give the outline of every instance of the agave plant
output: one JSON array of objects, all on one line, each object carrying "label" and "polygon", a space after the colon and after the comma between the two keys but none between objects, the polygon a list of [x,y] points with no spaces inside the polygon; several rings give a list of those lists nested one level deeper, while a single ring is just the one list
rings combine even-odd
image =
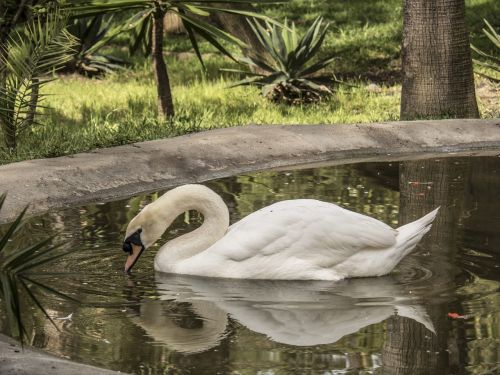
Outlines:
[{"label": "agave plant", "polygon": [[35,116],[41,107],[40,102],[45,97],[40,91],[42,86],[53,80],[53,72],[61,67],[71,59],[71,51],[77,40],[65,29],[67,18],[58,10],[49,13],[37,16],[25,24],[21,30],[12,32],[6,45],[1,45],[0,82],[0,127],[3,133],[6,146],[11,150],[15,150],[19,134],[32,126],[35,122]]},{"label": "agave plant", "polygon": [[[11,336],[18,338],[22,341],[28,335],[25,328],[22,317],[23,298],[29,298],[33,304],[39,308],[49,320],[55,325],[52,319],[42,305],[37,297],[37,290],[43,290],[57,294],[66,299],[73,299],[70,297],[60,293],[53,289],[35,280],[33,276],[34,269],[46,263],[53,261],[65,255],[70,252],[63,252],[55,253],[55,250],[59,248],[59,245],[49,245],[54,238],[48,238],[42,241],[21,249],[8,249],[8,245],[22,226],[22,221],[27,209],[24,209],[17,218],[6,230],[0,237],[0,298],[4,305]],[[0,195],[0,211],[5,201],[6,194]]]},{"label": "agave plant", "polygon": [[103,15],[96,15],[96,16],[85,18],[74,18],[68,27],[68,31],[79,41],[75,48],[76,52],[72,60],[68,62],[67,66],[68,70],[77,72],[80,74],[92,77],[98,76],[124,68],[125,61],[110,55],[100,53],[100,50],[115,37],[118,33],[111,25],[113,17],[111,16],[106,19]]},{"label": "agave plant", "polygon": [[293,104],[315,102],[319,100],[324,96],[332,93],[330,89],[323,85],[314,82],[313,76],[333,61],[336,57],[329,57],[312,63],[314,56],[318,53],[325,38],[329,24],[324,24],[322,18],[317,18],[303,36],[300,39],[294,23],[289,24],[285,19],[284,25],[271,24],[266,21],[262,24],[258,21],[249,22],[257,38],[267,52],[266,56],[256,53],[245,57],[239,58],[239,62],[247,65],[251,71],[246,71],[234,69],[224,69],[249,76],[231,86],[254,85],[262,87],[262,94],[273,101]]},{"label": "agave plant", "polygon": [[487,28],[483,28],[483,32],[496,48],[496,56],[486,53],[471,45],[472,50],[478,54],[482,58],[481,60],[473,59],[474,62],[479,66],[486,68],[484,73],[482,72],[475,72],[486,77],[495,82],[500,82],[500,36],[494,29],[490,23],[485,19],[484,21]]}]

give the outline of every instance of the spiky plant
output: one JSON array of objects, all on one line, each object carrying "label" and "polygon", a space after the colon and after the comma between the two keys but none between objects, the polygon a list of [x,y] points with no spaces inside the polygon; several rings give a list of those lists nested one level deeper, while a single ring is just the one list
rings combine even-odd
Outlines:
[{"label": "spiky plant", "polygon": [[[11,223],[0,237],[0,296],[3,303],[7,318],[10,335],[21,340],[28,336],[22,317],[22,301],[27,298],[44,313],[45,316],[55,325],[51,317],[46,311],[37,297],[37,290],[43,290],[54,293],[67,299],[73,299],[65,295],[35,280],[34,275],[36,268],[46,263],[51,262],[71,252],[55,252],[61,245],[50,245],[53,239],[52,237],[46,239],[21,249],[9,249],[8,243],[12,240],[23,225],[23,218],[26,212],[25,208],[12,224]],[[5,201],[6,195],[4,194],[0,196],[0,211]]]},{"label": "spiky plant", "polygon": [[266,21],[262,24],[258,21],[249,22],[255,35],[266,51],[266,56],[256,53],[238,59],[240,62],[247,65],[250,70],[224,69],[224,70],[246,75],[246,78],[231,86],[252,85],[261,87],[263,95],[275,102],[284,102],[290,104],[306,103],[319,101],[323,97],[332,93],[330,89],[323,85],[316,83],[313,77],[322,69],[332,62],[336,57],[329,57],[312,63],[313,59],[320,49],[325,38],[329,24],[324,24],[322,18],[317,18],[303,36],[299,36],[294,23],[289,24],[285,19],[284,25],[271,24]]},{"label": "spiky plant", "polygon": [[489,54],[482,51],[475,46],[471,45],[472,50],[477,53],[480,57],[480,59],[473,59],[474,63],[478,66],[485,68],[483,71],[476,71],[476,73],[486,77],[491,80],[496,82],[500,82],[500,36],[495,30],[489,22],[485,19],[486,28],[483,28],[483,32],[486,36],[493,44],[494,50],[496,51],[495,55]]},{"label": "spiky plant", "polygon": [[85,18],[77,18],[73,19],[68,27],[68,31],[79,41],[75,48],[76,52],[71,60],[66,66],[68,70],[75,71],[80,74],[91,77],[98,76],[124,68],[125,61],[110,55],[101,53],[100,50],[118,34],[111,26],[112,16],[105,19],[103,15],[96,15],[96,16]]},{"label": "spiky plant", "polygon": [[0,120],[0,126],[2,130],[6,147],[10,150],[16,150],[18,136],[34,124],[44,96],[40,91],[41,87],[54,79],[53,72],[62,66],[71,59],[71,51],[77,40],[66,30],[67,17],[56,9],[48,13],[36,15],[31,21],[24,24],[21,30],[12,32],[6,45],[2,45],[0,71]]}]

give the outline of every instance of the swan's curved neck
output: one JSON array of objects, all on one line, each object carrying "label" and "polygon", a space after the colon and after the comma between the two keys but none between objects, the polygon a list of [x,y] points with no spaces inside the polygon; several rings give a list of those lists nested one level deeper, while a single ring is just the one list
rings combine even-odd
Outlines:
[{"label": "swan's curved neck", "polygon": [[195,210],[201,213],[204,218],[203,224],[195,230],[172,240],[161,247],[155,259],[155,269],[161,271],[172,271],[171,267],[181,261],[191,257],[208,248],[224,236],[227,231],[229,224],[229,212],[227,207],[221,197],[205,186],[199,185],[185,185],[165,193],[161,198],[154,202],[157,220],[162,220],[166,225],[165,230],[178,215],[190,210]]}]

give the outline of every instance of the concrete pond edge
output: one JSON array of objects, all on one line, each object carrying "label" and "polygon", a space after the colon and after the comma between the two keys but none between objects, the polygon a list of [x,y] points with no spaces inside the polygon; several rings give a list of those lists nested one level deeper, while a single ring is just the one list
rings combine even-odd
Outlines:
[{"label": "concrete pond edge", "polygon": [[423,158],[435,156],[452,156],[462,153],[472,154],[500,151],[500,119],[459,119],[455,120],[397,122],[341,125],[294,125],[246,126],[212,130],[173,138],[143,142],[55,158],[24,161],[0,166],[0,193],[7,192],[7,198],[0,215],[0,223],[11,221],[29,204],[28,215],[37,215],[49,210],[60,209],[95,202],[108,201],[189,183],[200,182],[254,171],[370,161],[400,160],[407,158]]},{"label": "concrete pond edge", "polygon": [[4,335],[0,334],[0,374],[5,375],[40,375],[44,374],[57,375],[123,375],[123,372],[108,370],[88,365],[78,363],[51,355],[39,350],[25,346],[21,347],[16,341]]},{"label": "concrete pond edge", "polygon": [[[245,173],[270,169],[300,168],[313,166],[373,161],[382,161],[465,155],[500,155],[500,119],[459,119],[453,120],[396,122],[343,125],[295,125],[249,126],[219,129],[167,139],[137,143],[56,158],[26,161],[0,166],[0,193],[7,192],[7,198],[0,216],[0,223],[13,220],[25,206],[29,205],[29,215],[36,215],[50,210],[61,209],[98,201],[108,201],[188,183],[199,182]],[[65,360],[32,348],[21,349],[13,340],[0,334],[0,374],[32,375],[48,371],[52,374],[120,374],[115,372]]]}]

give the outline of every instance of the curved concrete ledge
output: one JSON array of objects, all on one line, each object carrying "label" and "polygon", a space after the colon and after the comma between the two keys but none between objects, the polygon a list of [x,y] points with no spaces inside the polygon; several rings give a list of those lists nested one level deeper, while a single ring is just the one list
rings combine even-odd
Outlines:
[{"label": "curved concrete ledge", "polygon": [[355,125],[252,126],[220,129],[173,138],[96,150],[92,152],[50,159],[42,159],[9,164],[0,167],[0,192],[7,192],[8,196],[4,208],[0,214],[0,223],[11,220],[29,203],[29,214],[38,214],[49,209],[62,208],[91,202],[109,200],[186,183],[203,181],[258,170],[330,163],[340,164],[352,162],[401,159],[411,157],[420,158],[464,152],[480,152],[500,150],[500,119],[482,120],[452,120],[379,123]]},{"label": "curved concrete ledge", "polygon": [[107,370],[87,365],[77,363],[50,355],[38,350],[25,347],[23,350],[14,340],[0,334],[0,374],[5,375],[39,375],[43,374],[58,375],[116,375],[125,373]]}]

